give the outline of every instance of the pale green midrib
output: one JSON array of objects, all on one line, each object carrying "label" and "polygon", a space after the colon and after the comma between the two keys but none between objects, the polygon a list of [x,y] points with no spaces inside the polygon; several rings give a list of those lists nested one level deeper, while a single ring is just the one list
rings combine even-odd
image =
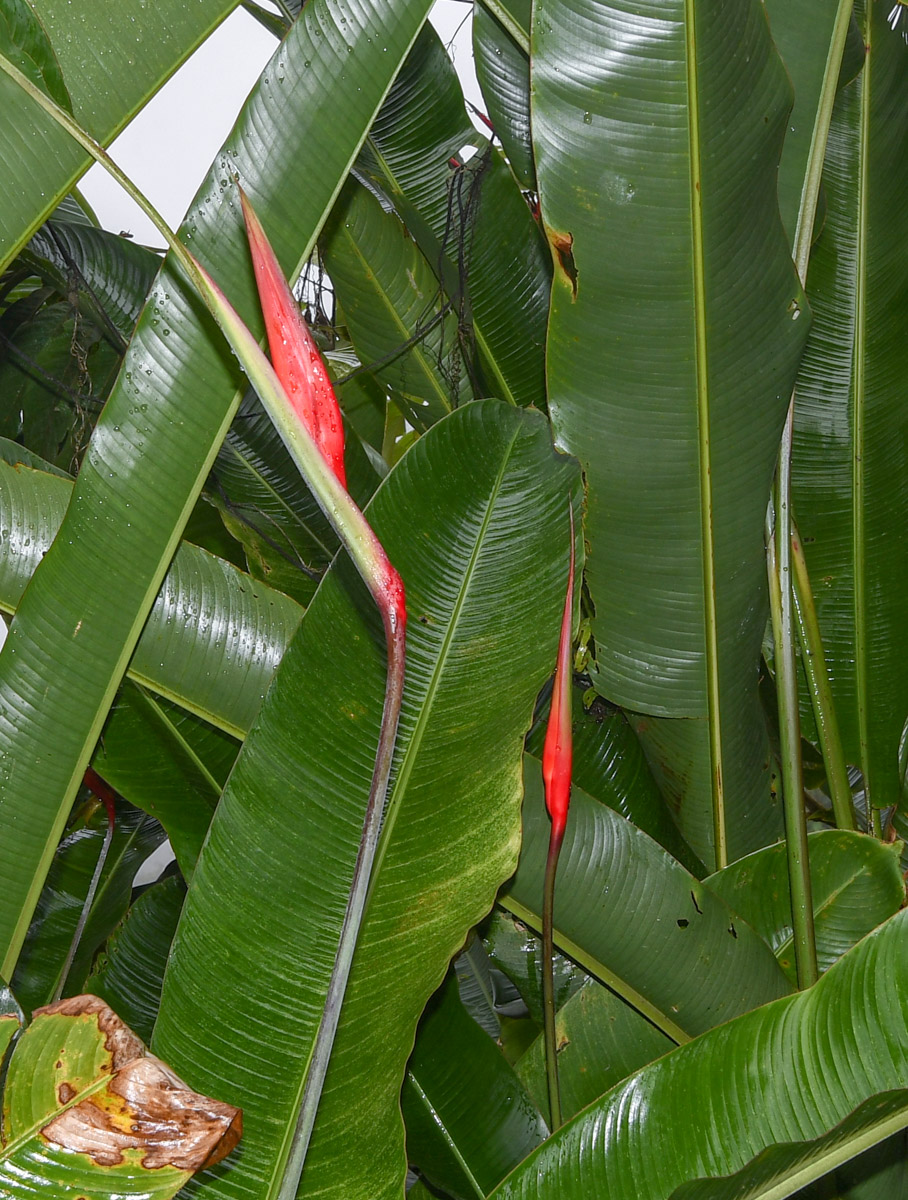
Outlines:
[{"label": "pale green midrib", "polygon": [[290,518],[297,522],[312,540],[324,553],[329,563],[336,552],[328,548],[321,538],[299,514],[290,506],[256,466],[236,446],[225,440],[222,448],[232,453],[235,457],[277,502]]},{"label": "pale green midrib", "polygon": [[[824,897],[823,901],[814,910],[815,920],[822,918],[831,907],[852,887],[856,885],[859,876],[855,875],[843,882]],[[774,951],[777,958],[787,949],[793,946],[793,934],[789,934],[778,946]],[[870,871],[867,867],[862,867],[859,875],[865,878],[872,877]]]},{"label": "pale green midrib", "polygon": [[139,697],[139,703],[145,706],[151,717],[164,731],[166,737],[188,760],[191,765],[198,773],[210,790],[215,799],[219,798],[222,790],[220,785],[194,749],[151,696],[147,695],[142,687],[136,686],[135,690]]},{"label": "pale green midrib", "polygon": [[407,1069],[407,1075],[411,1084],[428,1113],[435,1128],[439,1133],[475,1193],[478,1200],[484,1200],[485,1192],[479,1184],[469,1167],[454,1139],[450,1134],[445,1123],[417,1079],[411,1067]]},{"label": "pale green midrib", "polygon": [[867,205],[869,178],[869,147],[872,55],[871,50],[873,0],[868,0],[863,33],[868,50],[860,80],[859,182],[858,191],[853,363],[852,368],[853,425],[852,492],[852,551],[854,566],[854,611],[856,699],[860,753],[868,815],[872,809],[871,766],[869,758],[867,630],[865,559],[864,464],[865,368],[866,338]]},{"label": "pale green midrib", "polygon": [[392,783],[363,912],[363,925],[365,923],[376,882],[379,878],[388,846],[413,768],[421,746],[459,623],[473,579],[515,443],[523,431],[519,428],[513,435],[502,456],[502,463],[490,492],[482,522],[474,543],[455,605],[430,678],[420,705],[419,717],[404,752],[395,778]]},{"label": "pale green midrib", "polygon": [[[692,1041],[692,1037],[666,1014],[625,980],[611,971],[600,961],[556,927],[554,931],[554,940],[559,948],[617,994],[674,1042],[679,1045]],[[530,928],[541,932],[541,916],[518,901],[510,893],[502,893],[497,902]]]},{"label": "pale green midrib", "polygon": [[[484,364],[491,368],[495,383],[500,389],[502,394],[499,398],[515,407],[519,407],[517,400],[504,377],[496,359],[489,346],[481,325],[476,322],[475,317],[471,312],[473,333],[480,348]],[[391,192],[402,199],[407,199],[404,189],[380,148],[370,135],[367,142],[376,159]],[[439,281],[444,287],[444,280]]]},{"label": "pale green midrib", "polygon": [[898,1133],[908,1125],[908,1101],[903,1112],[877,1122],[863,1130],[861,1134],[811,1158],[809,1163],[786,1175],[782,1181],[771,1184],[756,1192],[748,1193],[748,1200],[785,1200],[810,1183],[849,1161],[865,1150],[869,1149],[891,1135]]},{"label": "pale green midrib", "polygon": [[685,44],[687,79],[693,284],[696,355],[696,374],[701,532],[703,564],[704,613],[707,689],[707,706],[711,767],[715,869],[720,869],[727,864],[727,844],[721,736],[715,555],[713,536],[713,522],[709,420],[710,404],[706,336],[706,309],[702,207],[701,150],[699,120],[699,85],[696,52],[694,0],[685,0]]},{"label": "pale green midrib", "polygon": [[[451,411],[451,403],[446,390],[430,367],[419,342],[412,342],[412,335],[398,313],[396,307],[372,270],[351,233],[344,227],[343,236],[351,248],[355,257],[360,263],[374,292],[382,302],[383,306],[402,335],[402,341],[406,343],[392,361],[409,351],[418,361],[421,373],[430,385],[430,389],[437,397],[446,412]],[[417,251],[422,254],[416,246]]]}]

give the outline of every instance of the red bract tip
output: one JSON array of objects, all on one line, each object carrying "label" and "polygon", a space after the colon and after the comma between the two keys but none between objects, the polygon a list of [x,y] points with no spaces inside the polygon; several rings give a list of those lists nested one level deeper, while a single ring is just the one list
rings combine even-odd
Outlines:
[{"label": "red bract tip", "polygon": [[572,777],[572,748],[571,661],[574,560],[574,533],[573,512],[570,508],[570,528],[571,532],[569,570],[549,719],[547,726],[542,763],[546,805],[552,821],[552,840],[560,839],[566,825]]},{"label": "red bract tip", "polygon": [[248,199],[240,188],[240,194],[259,296],[264,316],[273,366],[294,410],[318,446],[323,456],[342,485],[346,487],[344,460],[344,434],[341,412],[323,361],[258,219]]},{"label": "red bract tip", "polygon": [[83,780],[84,784],[104,805],[107,813],[108,822],[112,827],[115,822],[115,805],[116,793],[106,781],[92,768],[88,767],[85,772]]}]

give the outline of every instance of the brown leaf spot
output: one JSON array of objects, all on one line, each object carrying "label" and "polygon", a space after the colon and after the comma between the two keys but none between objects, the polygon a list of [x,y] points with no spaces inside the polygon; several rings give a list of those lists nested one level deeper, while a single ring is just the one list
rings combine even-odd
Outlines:
[{"label": "brown leaf spot", "polygon": [[121,1066],[144,1053],[143,1043],[102,999],[93,995],[79,995],[34,1010],[34,1018],[41,1016],[97,1016],[99,1028],[105,1037],[105,1046],[111,1057],[110,1070],[115,1073]]},{"label": "brown leaf spot", "polygon": [[560,269],[569,282],[572,290],[572,299],[576,300],[578,289],[578,273],[573,254],[573,236],[570,232],[562,233],[549,229],[547,231],[549,240],[556,266]]},{"label": "brown leaf spot", "polygon": [[143,1151],[142,1166],[149,1169],[167,1166],[191,1172],[220,1161],[237,1145],[242,1132],[242,1111],[193,1092],[158,1059],[148,1054],[123,1066],[105,1089],[58,1116],[41,1131],[49,1142],[89,1155],[98,1165],[111,1166],[122,1163],[124,1150]]},{"label": "brown leaf spot", "polygon": [[58,1099],[60,1104],[65,1106],[74,1098],[77,1093],[75,1088],[65,1081],[58,1086]]}]

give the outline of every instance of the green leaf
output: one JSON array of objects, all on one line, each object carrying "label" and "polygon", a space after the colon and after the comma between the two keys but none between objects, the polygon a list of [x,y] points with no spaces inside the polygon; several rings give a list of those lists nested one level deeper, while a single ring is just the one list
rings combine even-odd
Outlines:
[{"label": "green leaf", "polygon": [[[187,7],[182,0],[161,0],[155,4],[110,6],[95,0],[31,0],[29,7],[45,31],[69,94],[75,118],[103,143],[108,144],[213,29],[236,7],[236,0],[200,0]],[[4,76],[0,81],[0,160],[6,165],[0,185],[0,270],[12,260],[89,165],[88,156]],[[25,65],[13,54],[16,65]]]},{"label": "green leaf", "polygon": [[891,220],[908,183],[908,97],[904,85],[908,48],[899,31],[889,29],[883,7],[859,5],[856,10],[871,52],[864,70],[837,98],[824,178],[828,204],[826,222],[811,259],[807,285],[816,321],[798,381],[793,476],[793,499],[812,583],[846,759],[860,768],[871,805],[882,808],[900,800],[899,743],[908,712],[908,649],[904,636],[908,610],[905,564],[892,539],[908,518],[908,480],[901,468],[901,449],[908,430],[900,380],[908,366],[904,329],[908,308],[908,236]]},{"label": "green leaf", "polygon": [[[865,935],[895,913],[905,901],[905,888],[899,863],[900,844],[884,844],[866,835],[845,831],[831,830],[810,834],[808,839],[818,963],[821,973]],[[791,910],[785,845],[781,844],[756,852],[708,878],[705,883],[769,943],[789,978],[796,983],[792,937]]]},{"label": "green leaf", "polygon": [[[14,961],[73,794],[188,517],[235,411],[240,392],[238,368],[213,322],[172,265],[166,265],[145,306],[116,385],[96,429],[59,537],[46,555],[16,615],[0,659],[0,864],[6,884],[0,899],[0,948],[7,967]],[[243,109],[234,130],[188,213],[183,232],[198,257],[211,267],[242,315],[260,332],[262,319],[249,266],[248,246],[231,175],[240,176],[283,262],[307,261],[317,233],[395,74],[426,16],[430,0],[369,0],[349,14],[323,2],[308,5],[283,41]],[[97,563],[107,562],[105,587],[96,587]],[[37,696],[32,689],[35,678],[43,681]],[[52,743],[53,756],[37,752]],[[15,842],[5,831],[15,823]]]},{"label": "green leaf", "polygon": [[[185,543],[176,554],[145,627],[129,668],[130,677],[238,737],[243,737],[251,725],[275,669],[302,615],[298,605],[282,594],[257,583],[230,564]],[[32,573],[45,556],[60,526],[72,489],[70,481],[24,465],[16,467],[3,460],[0,469],[0,609],[15,613]],[[0,448],[7,457],[28,458],[27,452],[8,446]],[[105,557],[105,572],[112,567]]]},{"label": "green leaf", "polygon": [[162,824],[173,847],[184,878],[189,880],[238,745],[231,737],[204,724],[197,718],[149,695],[145,690],[126,680],[110,713],[92,763],[100,775],[132,804],[155,817]]},{"label": "green leaf", "polygon": [[763,531],[766,504],[783,420],[808,322],[778,211],[776,173],[791,93],[758,0],[729,7],[718,0],[675,0],[630,16],[626,5],[599,0],[542,0],[533,7],[533,134],[542,213],[557,261],[547,352],[549,405],[558,442],[582,459],[588,483],[589,586],[595,604],[596,686],[610,700],[651,716],[697,719],[695,750],[711,786],[684,799],[727,828],[728,850],[688,838],[703,861],[736,857],[759,844],[769,804],[765,732],[755,717],[758,662],[767,613]]},{"label": "green leaf", "polygon": [[449,976],[439,995],[432,1000],[420,1023],[401,1098],[401,1108],[407,1131],[407,1153],[410,1162],[431,1182],[459,1200],[482,1200],[527,1154],[544,1140],[549,1130],[499,1049],[466,1013],[459,996],[456,980]]},{"label": "green leaf", "polygon": [[[593,980],[589,980],[559,1008],[556,1017],[556,1036],[559,1083],[562,1111],[565,1118],[571,1117],[629,1075],[674,1048],[676,1044],[612,991]],[[539,1036],[516,1064],[517,1073],[543,1114],[549,1112],[543,1037]]]},{"label": "green leaf", "polygon": [[[566,501],[578,483],[574,466],[553,454],[547,424],[539,417],[487,401],[460,409],[420,438],[380,487],[368,509],[369,520],[406,583],[409,610],[408,673],[392,786],[367,909],[304,1175],[303,1195],[334,1187],[341,1196],[399,1196],[406,1162],[397,1099],[419,1015],[469,931],[491,906],[496,889],[514,868],[519,830],[520,758],[536,692],[550,669],[557,636],[567,546]],[[206,1176],[201,1196],[273,1195],[324,998],[360,837],[384,692],[385,666],[380,622],[347,558],[340,557],[325,577],[284,660],[228,783],[196,870],[167,973],[154,1043],[176,1067],[225,1095],[242,1096],[247,1132],[243,1156],[230,1171]],[[217,1011],[220,1036],[200,1035],[199,1014]],[[356,1120],[351,1122],[350,1095],[357,1095]]]},{"label": "green leaf", "polygon": [[[99,807],[91,817],[78,819],[58,846],[11,984],[20,1003],[27,1012],[50,1002],[60,982],[60,976],[97,863],[108,823],[104,809]],[[63,993],[69,995],[80,991],[91,967],[93,956],[122,918],[129,904],[135,875],[142,863],[164,840],[164,831],[156,821],[128,805],[117,803],[114,835],[92,907]]]},{"label": "green leaf", "polygon": [[[908,1038],[908,1003],[904,967],[908,929],[908,913],[901,913],[863,940],[810,989],[736,1018],[641,1070],[573,1120],[531,1155],[494,1194],[495,1200],[528,1200],[588,1194],[667,1200],[682,1186],[705,1178],[710,1184],[684,1196],[782,1198],[908,1122],[908,1094],[904,1091]],[[875,1118],[866,1110],[857,1114],[834,1148],[826,1135],[869,1100],[900,1088],[900,1095],[880,1098]],[[763,1163],[751,1161],[764,1152],[782,1168],[774,1190],[746,1190],[754,1180],[763,1181]],[[784,1144],[816,1142],[819,1138],[827,1143],[793,1151],[769,1149]],[[717,1178],[739,1172],[737,1187],[724,1191]]]},{"label": "green leaf", "polygon": [[102,998],[145,1040],[150,1040],[159,1005],[164,973],[172,941],[186,893],[183,881],[172,876],[161,880],[144,891],[132,905],[118,927],[114,930],[85,983],[85,990]]},{"label": "green leaf", "polygon": [[24,0],[5,0],[0,15],[0,49],[5,56],[15,63],[24,74],[62,107],[72,114],[72,105],[60,67],[46,33],[33,8]]},{"label": "green leaf", "polygon": [[[497,908],[483,927],[483,943],[487,949],[490,961],[512,984],[523,1001],[530,1016],[540,1029],[543,1023],[542,976],[543,957],[541,940],[532,934],[523,923],[514,919],[511,915]],[[588,973],[562,954],[556,952],[553,956],[554,990],[556,1006],[561,1007],[578,991],[589,977]]]},{"label": "green leaf", "polygon": [[[528,56],[486,7],[479,3],[473,6],[473,46],[476,72],[490,119],[516,178],[523,188],[533,191],[536,187],[530,131],[530,64]],[[512,0],[511,6],[527,37],[530,24],[531,0]]]},{"label": "green leaf", "polygon": [[192,1092],[157,1059],[146,1054],[142,1043],[103,1002],[92,996],[78,996],[43,1010],[18,1040],[6,1076],[4,1102],[4,1146],[0,1153],[0,1189],[9,1197],[108,1195],[139,1200],[170,1200],[209,1156],[221,1156],[238,1140],[242,1116],[236,1109]]},{"label": "green leaf", "polygon": [[457,341],[457,316],[451,311],[442,316],[444,303],[434,271],[397,216],[384,210],[376,197],[353,179],[346,184],[321,241],[324,264],[334,284],[349,333],[360,359],[379,380],[395,388],[395,401],[405,406],[407,418],[420,430],[428,427],[452,409],[463,388],[468,386]]},{"label": "green leaf", "polygon": [[[673,1040],[684,1041],[719,1023],[786,993],[790,987],[766,943],[709,890],[646,835],[575,786],[559,867],[555,894],[554,939],[559,948],[627,1000]],[[525,761],[524,837],[517,874],[499,898],[503,905],[536,930],[541,928],[542,881],[549,838],[549,821],[545,810],[540,764],[527,755]]]}]

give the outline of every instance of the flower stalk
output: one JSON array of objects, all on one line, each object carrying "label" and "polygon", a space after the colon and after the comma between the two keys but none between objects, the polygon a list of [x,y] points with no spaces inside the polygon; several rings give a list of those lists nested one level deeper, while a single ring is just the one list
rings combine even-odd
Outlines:
[{"label": "flower stalk", "polygon": [[571,661],[574,571],[575,567],[573,508],[569,505],[570,527],[570,547],[569,568],[550,711],[543,751],[542,765],[546,804],[551,820],[550,840],[544,877],[542,918],[543,952],[542,974],[545,1060],[551,1127],[553,1131],[562,1125],[562,1117],[557,1062],[557,1047],[555,1021],[553,916],[554,912],[554,894],[557,866],[566,827],[570,798],[572,771],[572,736]]}]

